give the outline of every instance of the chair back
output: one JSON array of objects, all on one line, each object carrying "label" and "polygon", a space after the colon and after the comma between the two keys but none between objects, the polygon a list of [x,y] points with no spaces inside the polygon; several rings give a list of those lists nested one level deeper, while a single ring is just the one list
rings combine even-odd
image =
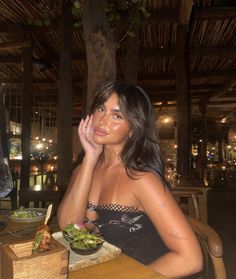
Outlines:
[{"label": "chair back", "polygon": [[[208,255],[211,260],[215,277],[213,278],[218,279],[226,279],[226,273],[225,266],[223,258],[223,248],[221,240],[219,236],[215,230],[207,224],[203,223],[198,220],[194,218],[188,217],[188,219],[192,228],[196,234],[200,242],[201,246],[203,250],[203,254],[205,257],[205,266],[207,266],[207,273],[208,271]],[[204,275],[203,277],[200,278],[204,278]]]},{"label": "chair back", "polygon": [[38,207],[43,207],[41,208],[47,207],[48,204],[51,203],[53,204],[53,212],[55,213],[58,207],[62,195],[61,191],[48,190],[34,191],[36,190],[26,189],[20,189],[19,192],[19,204],[27,207],[32,203],[33,203],[33,207],[37,208]]}]

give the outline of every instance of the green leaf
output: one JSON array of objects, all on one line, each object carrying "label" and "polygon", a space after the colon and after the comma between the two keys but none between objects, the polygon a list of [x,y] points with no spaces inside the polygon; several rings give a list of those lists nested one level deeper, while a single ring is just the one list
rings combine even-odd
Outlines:
[{"label": "green leaf", "polygon": [[40,19],[35,19],[33,22],[34,25],[41,27],[43,24],[42,20]]},{"label": "green leaf", "polygon": [[28,25],[32,25],[33,24],[33,20],[31,19],[27,19],[27,23]]},{"label": "green leaf", "polygon": [[131,31],[127,31],[127,35],[131,37],[136,37],[135,33],[134,33]]},{"label": "green leaf", "polygon": [[142,6],[139,8],[141,12],[142,12],[145,17],[149,17],[151,14],[147,11],[145,7]]},{"label": "green leaf", "polygon": [[75,28],[77,28],[81,26],[82,24],[82,22],[75,22],[74,25]]},{"label": "green leaf", "polygon": [[43,22],[45,26],[49,26],[51,23],[51,21],[48,17],[46,20],[45,18]]},{"label": "green leaf", "polygon": [[120,15],[116,14],[114,18],[116,18],[114,19],[118,21],[119,20],[121,20],[121,19]]},{"label": "green leaf", "polygon": [[80,9],[81,7],[81,5],[79,1],[74,1],[74,6],[76,9]]},{"label": "green leaf", "polygon": [[42,13],[42,17],[45,18],[49,18],[50,14],[49,16],[49,12],[48,9],[44,9]]}]

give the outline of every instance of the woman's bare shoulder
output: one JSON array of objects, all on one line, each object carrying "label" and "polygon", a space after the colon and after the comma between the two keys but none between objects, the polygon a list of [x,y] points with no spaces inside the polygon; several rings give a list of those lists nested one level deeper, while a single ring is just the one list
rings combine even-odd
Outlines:
[{"label": "woman's bare shoulder", "polygon": [[155,187],[159,186],[164,187],[164,182],[161,177],[156,174],[152,172],[139,172],[136,177],[137,177],[136,181],[138,186],[141,187],[151,187],[151,186]]},{"label": "woman's bare shoulder", "polygon": [[146,193],[156,193],[163,194],[166,192],[167,188],[162,179],[156,174],[152,172],[142,172],[137,175],[136,178],[133,183],[134,183],[135,195],[137,196],[141,196]]}]

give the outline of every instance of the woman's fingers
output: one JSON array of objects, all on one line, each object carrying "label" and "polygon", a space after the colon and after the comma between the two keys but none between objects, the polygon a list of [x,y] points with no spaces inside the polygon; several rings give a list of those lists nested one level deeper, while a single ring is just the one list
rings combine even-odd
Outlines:
[{"label": "woman's fingers", "polygon": [[79,125],[79,129],[78,130],[80,134],[81,134],[81,133],[85,135],[86,134],[89,132],[89,118],[91,118],[87,115],[85,119],[82,119]]},{"label": "woman's fingers", "polygon": [[90,142],[90,143],[94,142],[92,140],[92,125],[93,115],[89,116],[88,114],[85,119],[82,119],[79,125],[78,129],[79,135],[81,140],[86,140]]}]

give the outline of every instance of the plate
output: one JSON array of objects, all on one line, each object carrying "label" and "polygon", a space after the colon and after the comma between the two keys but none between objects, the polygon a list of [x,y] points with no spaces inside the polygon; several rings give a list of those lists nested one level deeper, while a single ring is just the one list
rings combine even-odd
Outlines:
[{"label": "plate", "polygon": [[24,211],[31,212],[35,212],[37,216],[33,217],[29,217],[21,218],[23,217],[12,216],[12,214],[16,211],[20,211],[18,210],[12,211],[8,216],[9,219],[13,221],[20,222],[30,222],[41,221],[45,219],[47,209],[41,208],[24,208]]},{"label": "plate", "polygon": [[69,252],[69,270],[72,271],[79,270],[86,267],[111,260],[119,256],[121,252],[121,249],[111,244],[106,241],[103,242],[102,245],[99,250],[88,255],[83,255],[76,253],[71,249],[70,244],[63,236],[61,231],[57,232],[54,232],[52,235],[53,238],[63,245],[68,248]]}]

